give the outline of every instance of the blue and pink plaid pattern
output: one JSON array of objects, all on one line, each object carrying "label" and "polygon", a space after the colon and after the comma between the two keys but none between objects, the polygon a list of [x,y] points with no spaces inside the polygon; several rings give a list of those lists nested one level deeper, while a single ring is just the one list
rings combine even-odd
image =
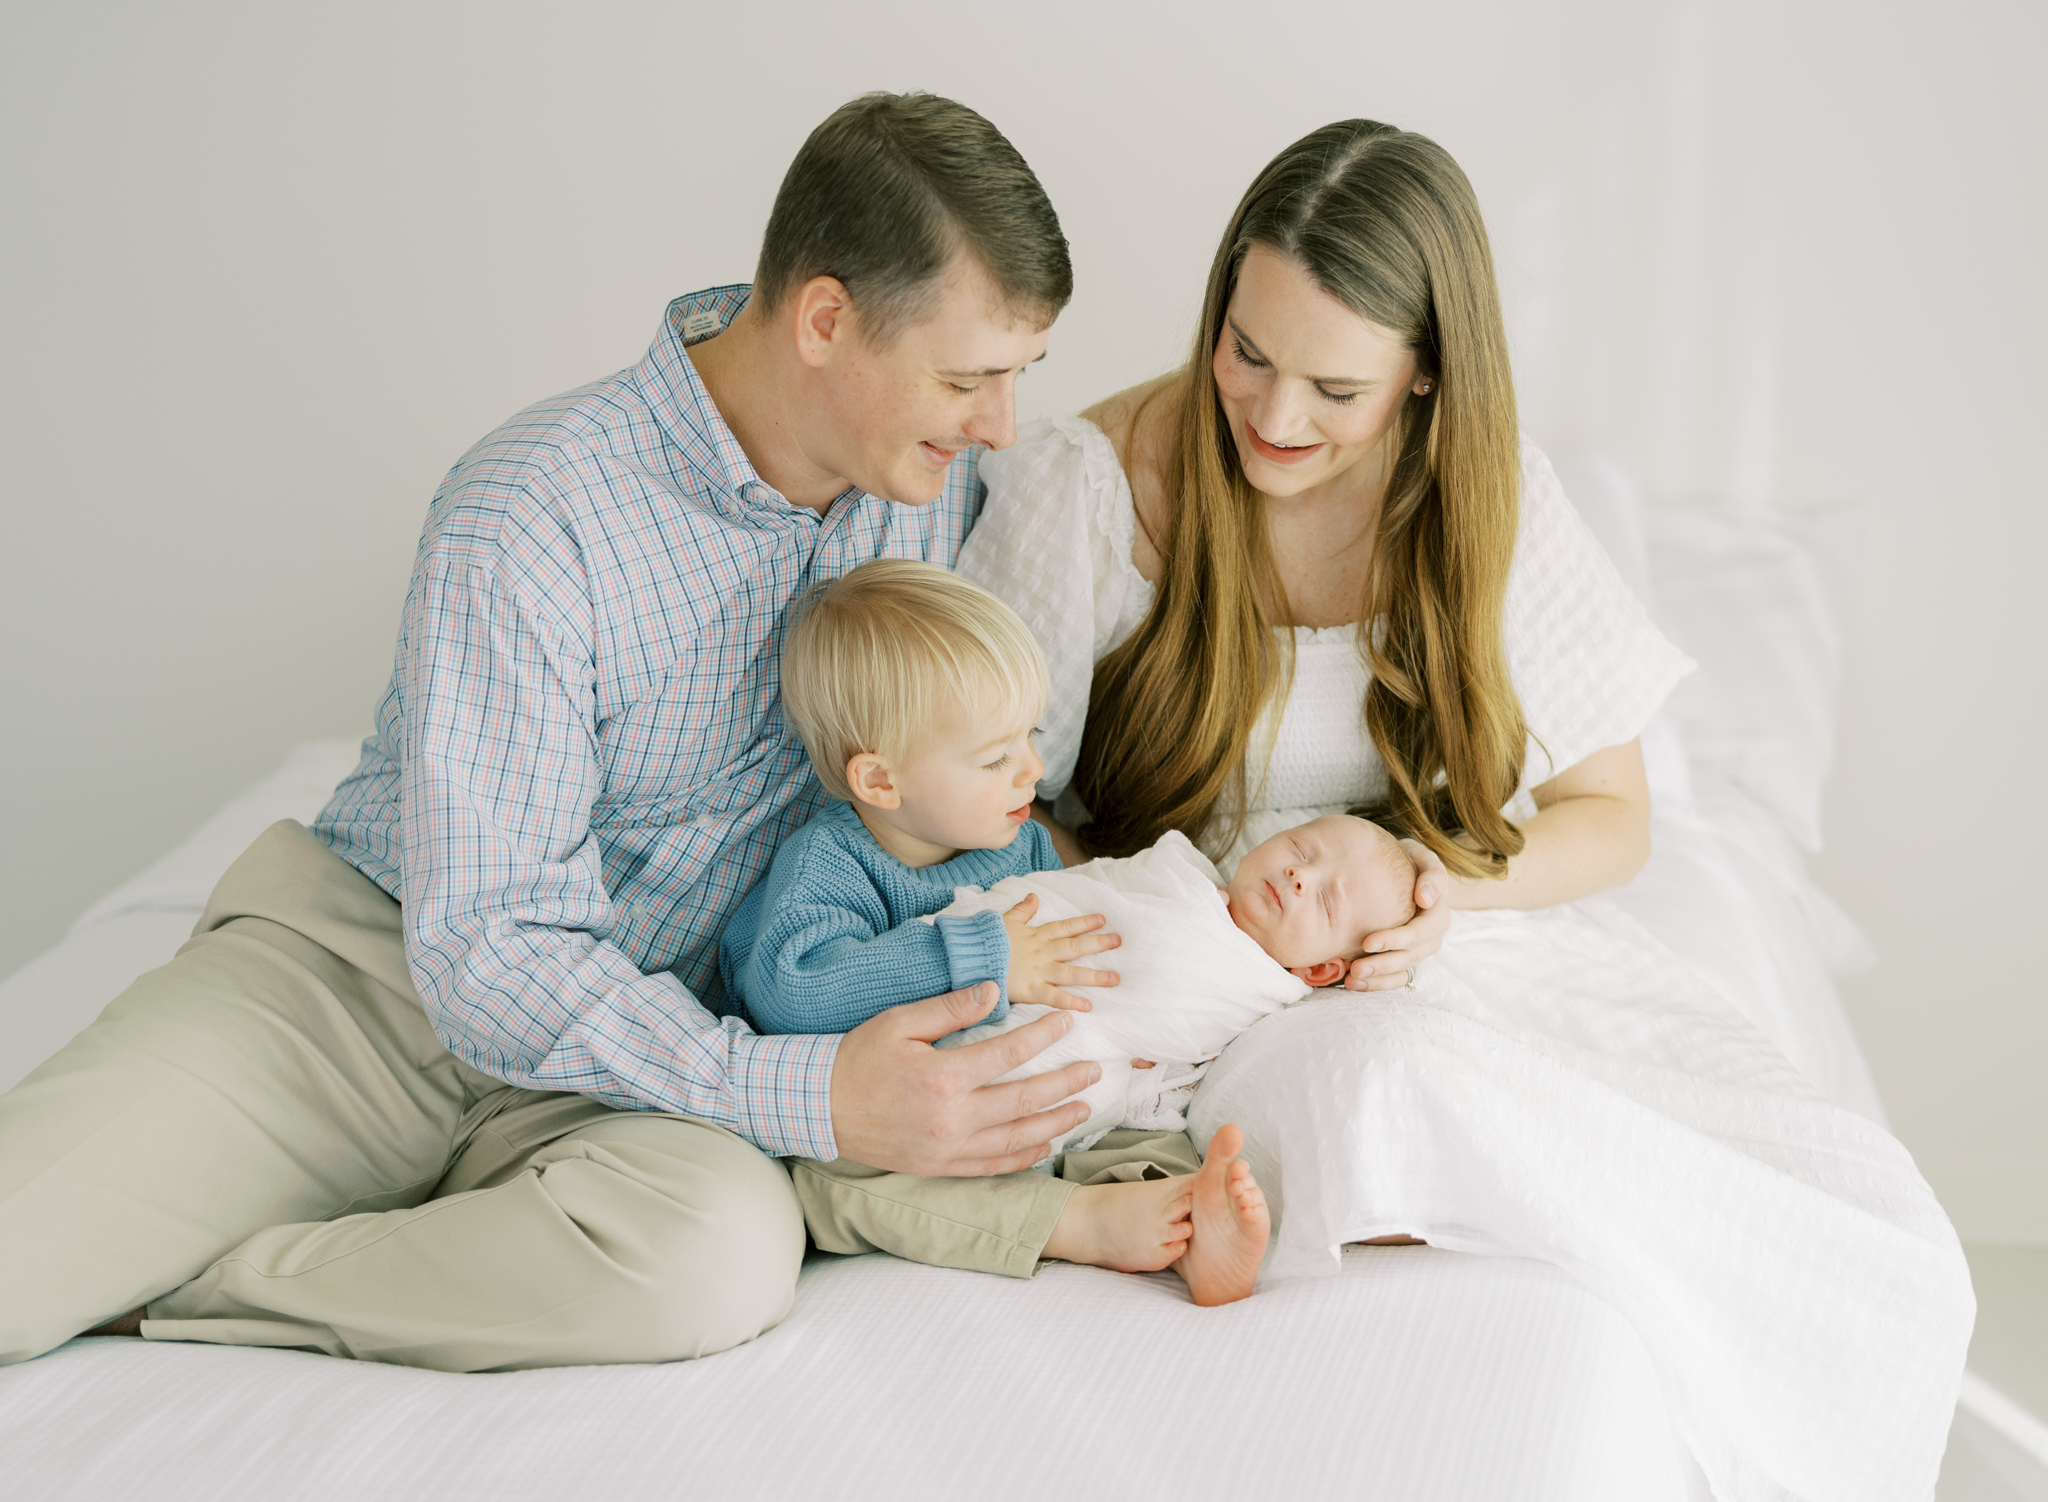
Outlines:
[{"label": "blue and pink plaid pattern", "polygon": [[444,1042],[471,1066],[524,1088],[581,1092],[620,1108],[683,1112],[727,1127],[771,1152],[835,1158],[829,1090],[837,1036],[759,1036],[720,1009],[716,955],[720,928],[786,837],[824,798],[780,706],[778,668],[783,610],[803,589],[878,556],[924,559],[951,567],[982,500],[974,449],[959,457],[936,504],[909,508],[849,489],[823,514],[790,504],[761,480],[699,382],[684,345],[734,316],[749,290],[735,285],[676,299],[644,360],[619,374],[525,410],[478,444],[449,473],[429,510],[402,619],[394,673],[360,764],[319,817],[314,832],[401,902],[411,976]]}]

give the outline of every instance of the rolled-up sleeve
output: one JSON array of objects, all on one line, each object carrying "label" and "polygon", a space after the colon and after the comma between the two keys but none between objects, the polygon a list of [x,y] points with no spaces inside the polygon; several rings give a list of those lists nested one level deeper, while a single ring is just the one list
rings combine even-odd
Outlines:
[{"label": "rolled-up sleeve", "polygon": [[453,1054],[480,1070],[523,1088],[580,1092],[618,1108],[683,1113],[726,1127],[770,1153],[836,1157],[829,1105],[837,1036],[757,1036],[738,1018],[717,1018],[669,972],[646,974],[606,937],[616,920],[591,819],[604,781],[597,754],[595,655],[589,622],[563,617],[559,602],[573,591],[529,589],[498,557],[429,549],[416,570],[399,643],[397,684],[402,700],[402,879],[406,950],[413,980],[438,1032]]}]

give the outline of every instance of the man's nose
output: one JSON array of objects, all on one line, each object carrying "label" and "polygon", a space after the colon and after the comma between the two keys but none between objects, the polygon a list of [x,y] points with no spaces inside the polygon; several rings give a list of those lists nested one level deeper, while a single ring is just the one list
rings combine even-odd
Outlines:
[{"label": "man's nose", "polygon": [[985,381],[979,389],[977,401],[964,431],[974,441],[994,449],[1008,448],[1016,440],[1015,397],[1016,374],[1012,372]]}]

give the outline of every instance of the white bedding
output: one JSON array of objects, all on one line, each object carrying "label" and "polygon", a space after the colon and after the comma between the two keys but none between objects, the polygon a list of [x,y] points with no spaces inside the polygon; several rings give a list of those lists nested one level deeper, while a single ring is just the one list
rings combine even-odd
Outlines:
[{"label": "white bedding", "polygon": [[1960,1245],[1904,1149],[1874,1122],[1822,1099],[1757,1027],[1613,904],[1594,899],[1530,913],[1461,913],[1422,996],[1314,998],[1238,1037],[1214,1066],[1188,1114],[1198,1147],[1225,1121],[1237,1123],[1280,1228],[1260,1285],[1336,1272],[1343,1244],[1398,1233],[1466,1252],[1529,1255],[1567,1269],[1629,1316],[1662,1372],[1675,1426],[1721,1498],[1760,1502],[1908,1502],[1931,1494],[1957,1393],[1975,1307]]},{"label": "white bedding", "polygon": [[[1639,1501],[1703,1495],[1698,1470],[1674,1443],[1662,1382],[1643,1340],[1612,1304],[1557,1266],[1427,1248],[1349,1249],[1337,1276],[1276,1281],[1240,1306],[1196,1311],[1173,1277],[1132,1278],[1056,1265],[1026,1283],[912,1266],[884,1257],[812,1259],[790,1319],[754,1344],[701,1363],[453,1377],[282,1352],[89,1340],[0,1373],[0,1492],[50,1498],[604,1497],[1095,1497],[1388,1496]],[[1742,1010],[1827,1099],[1876,1118],[1876,1098],[1831,980],[1868,953],[1857,933],[1806,880],[1796,846],[1826,762],[1806,722],[1736,698],[1714,704],[1723,739],[1686,755],[1681,704],[1647,742],[1659,798],[1655,856],[1641,878],[1613,897]],[[0,1088],[11,1083],[80,1027],[138,971],[169,957],[230,859],[276,817],[308,818],[355,757],[352,745],[309,745],[172,855],[92,908],[61,946],[0,985]],[[1709,515],[1691,530],[1641,526],[1625,497],[1603,517],[1597,485],[1559,465],[1588,519],[1628,573],[1631,546],[1650,583],[1682,574],[1692,581],[1656,619],[1709,673],[1731,671],[1714,623],[1728,605],[1813,584],[1757,567],[1757,523]],[[1716,752],[1740,746],[1744,776]]]},{"label": "white bedding", "polygon": [[451,1376],[287,1352],[105,1341],[79,1342],[0,1376],[0,1451],[11,1496],[59,1502],[142,1496],[156,1502],[569,1499],[1011,1499],[1394,1498],[1564,1502],[1672,1502],[1685,1496],[1655,1379],[1639,1342],[1613,1310],[1546,1266],[1416,1248],[1352,1251],[1348,1277],[1301,1283],[1220,1311],[1194,1309],[1171,1274],[1140,1278],[1058,1265],[1027,1282],[914,1266],[883,1256],[818,1260],[806,1269],[790,1319],[762,1339],[716,1358],[667,1366]]},{"label": "white bedding", "polygon": [[[1137,1278],[1055,1264],[1027,1283],[912,1265],[884,1256],[809,1259],[790,1318],[757,1342],[703,1362],[457,1377],[279,1351],[86,1339],[0,1374],[0,1495],[83,1502],[124,1494],[178,1502],[391,1498],[638,1502],[660,1498],[1069,1499],[1403,1496],[1493,1502],[1675,1502],[1704,1494],[1671,1432],[1662,1388],[1643,1342],[1614,1308],[1557,1269],[1525,1258],[1477,1258],[1425,1247],[1347,1250],[1340,1276],[1285,1284],[1225,1310],[1196,1310],[1173,1274]],[[276,817],[310,818],[356,757],[352,742],[299,746],[276,775],[237,799],[193,838],[87,911],[62,944],[0,985],[0,1088],[10,1085],[183,940],[224,866]]]}]

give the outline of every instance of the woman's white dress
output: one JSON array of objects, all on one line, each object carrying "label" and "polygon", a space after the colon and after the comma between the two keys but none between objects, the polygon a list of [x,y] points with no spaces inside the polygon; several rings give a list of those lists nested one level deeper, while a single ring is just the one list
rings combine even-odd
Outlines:
[{"label": "woman's white dress", "polygon": [[[1212,1068],[1188,1115],[1198,1144],[1226,1120],[1245,1128],[1250,1160],[1279,1217],[1266,1279],[1336,1272],[1342,1243],[1399,1232],[1470,1252],[1539,1257],[1572,1271],[1631,1317],[1658,1364],[1676,1425],[1720,1499],[1931,1497],[1975,1309],[1955,1234],[1903,1148],[1873,1121],[1827,1100],[1732,998],[1706,982],[1615,904],[1594,898],[1535,912],[1462,912],[1416,994],[1322,993],[1246,1031]],[[1154,592],[1131,563],[1136,514],[1112,443],[1084,419],[1039,424],[982,463],[990,494],[958,567],[1016,607],[1046,650],[1053,688],[1039,737],[1047,795],[1065,792],[1073,772],[1094,664],[1141,623]],[[1510,816],[1534,813],[1527,789],[1601,748],[1635,739],[1690,663],[1659,633],[1569,504],[1543,454],[1526,444],[1520,529],[1504,612],[1504,644],[1531,734],[1526,771]],[[1368,800],[1384,779],[1360,712],[1368,676],[1353,627],[1296,631],[1293,693],[1252,743],[1272,753],[1249,771],[1246,829],[1230,848],[1209,850],[1226,871],[1253,842],[1313,814]]]}]

